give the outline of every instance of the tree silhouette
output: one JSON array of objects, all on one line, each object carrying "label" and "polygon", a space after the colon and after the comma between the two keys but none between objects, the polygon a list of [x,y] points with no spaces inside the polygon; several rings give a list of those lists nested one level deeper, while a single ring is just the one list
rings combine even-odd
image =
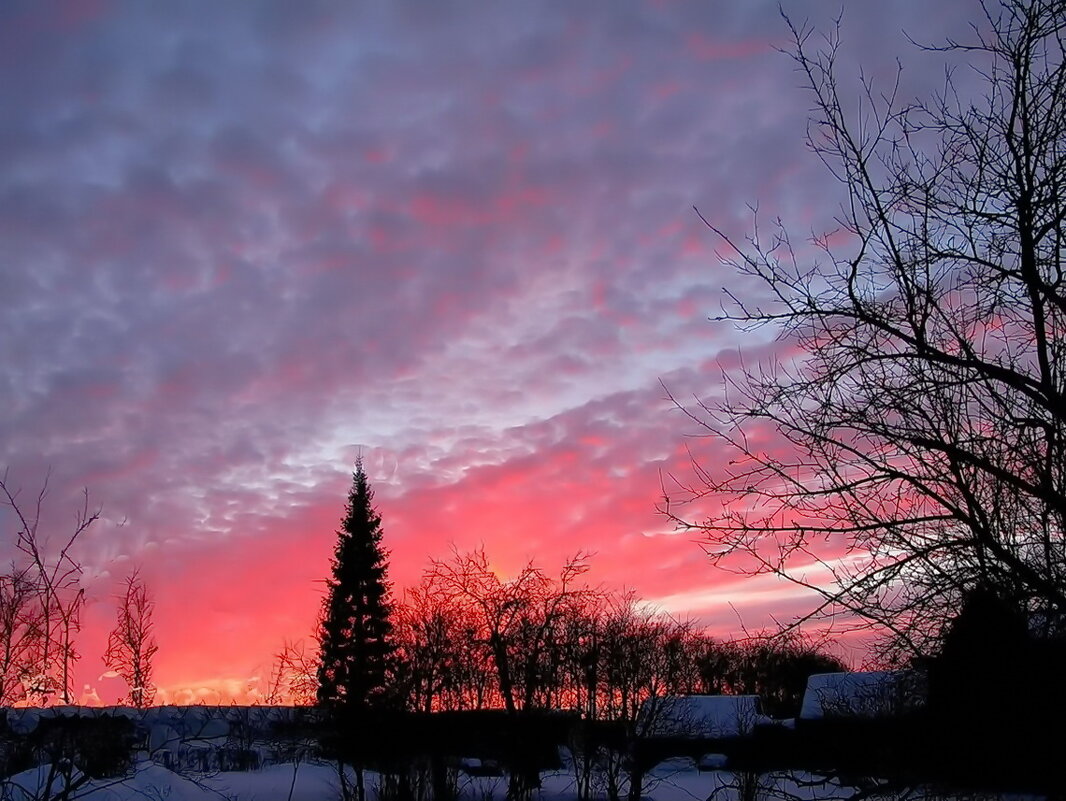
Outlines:
[{"label": "tree silhouette", "polygon": [[332,577],[327,581],[328,591],[319,632],[320,654],[318,702],[330,711],[351,716],[385,706],[390,659],[393,654],[391,613],[390,584],[387,578],[387,554],[382,545],[381,517],[372,505],[373,495],[360,457],[357,463],[332,562]]},{"label": "tree silhouette", "polygon": [[71,670],[79,655],[74,646],[74,636],[80,629],[80,615],[85,599],[85,591],[81,585],[82,565],[75,557],[77,540],[99,519],[100,509],[90,509],[88,489],[83,491],[81,505],[75,509],[72,527],[60,535],[44,523],[43,508],[49,488],[50,470],[35,498],[26,503],[20,500],[21,490],[8,482],[7,469],[0,473],[0,509],[7,507],[13,515],[16,530],[10,539],[20,556],[0,582],[0,666],[3,670],[3,699],[8,702],[23,694],[39,705],[57,698],[64,703],[72,703]]},{"label": "tree silhouette", "polygon": [[[374,739],[383,736],[381,714],[392,700],[389,684],[390,670],[395,648],[392,637],[390,586],[387,576],[387,553],[382,545],[381,517],[373,506],[373,494],[360,457],[357,461],[344,517],[341,522],[319,631],[318,702],[327,714],[327,729],[324,744],[337,756],[342,798],[365,801],[364,770],[369,754],[381,744]],[[355,787],[350,789],[344,767],[347,762],[355,767]]]},{"label": "tree silhouette", "polygon": [[105,664],[127,683],[129,690],[128,699],[130,704],[137,708],[145,708],[151,705],[157,692],[152,680],[153,658],[158,649],[154,633],[153,613],[155,604],[137,570],[125,579],[125,590],[118,603],[116,624],[109,636],[107,649],[103,657]]},{"label": "tree silhouette", "polygon": [[777,574],[822,595],[816,614],[846,614],[883,632],[889,657],[929,653],[970,587],[992,586],[1053,628],[1066,614],[1066,286],[1063,270],[1066,209],[1066,4],[1061,0],[1003,0],[975,5],[977,18],[967,38],[927,49],[963,63],[964,86],[949,71],[943,90],[925,101],[899,98],[899,83],[879,88],[863,78],[856,94],[845,88],[835,62],[839,39],[834,32],[820,40],[807,28],[793,28],[796,64],[815,100],[808,144],[841,183],[843,198],[835,231],[812,242],[823,253],[810,257],[794,248],[783,226],[755,231],[747,243],[733,243],[733,265],[765,290],[759,300],[735,302],[725,316],[744,329],[773,325],[800,359],[748,368],[733,380],[727,401],[690,409],[692,416],[732,451],[714,470],[699,467],[689,493],[723,511],[708,519],[690,519],[667,499],[666,513],[705,533],[711,556],[754,572]]}]

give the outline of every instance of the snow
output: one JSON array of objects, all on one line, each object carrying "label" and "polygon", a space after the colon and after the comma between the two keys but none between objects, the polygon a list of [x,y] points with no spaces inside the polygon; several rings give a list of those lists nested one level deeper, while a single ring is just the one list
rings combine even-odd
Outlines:
[{"label": "snow", "polygon": [[[204,785],[212,791],[212,798],[216,801],[220,798],[233,798],[238,801],[286,801],[292,788],[292,801],[332,801],[341,797],[339,775],[336,764],[322,764],[290,763],[271,766],[258,771],[219,773],[204,781]],[[372,773],[368,778],[368,788],[377,785]],[[368,797],[373,798],[373,793],[368,793]],[[350,782],[355,777],[349,776]]]},{"label": "snow", "polygon": [[697,762],[697,768],[701,771],[715,771],[724,769],[728,763],[728,758],[725,754],[712,753],[701,755]]},{"label": "snow", "polygon": [[641,712],[642,729],[645,736],[656,738],[661,737],[681,737],[689,739],[714,739],[750,735],[755,725],[771,720],[760,713],[761,703],[758,696],[689,695],[685,696],[672,696],[650,699],[643,705]]},{"label": "snow", "polygon": [[[71,801],[162,801],[219,801],[334,801],[341,796],[337,764],[323,761],[280,762],[249,771],[192,770],[177,757],[192,744],[218,752],[224,736],[265,730],[271,721],[293,719],[293,710],[234,708],[162,708],[145,711],[117,708],[91,713],[129,716],[154,744],[174,749],[166,767],[150,759],[148,751],[141,752],[131,773],[123,778],[83,781]],[[806,772],[779,771],[759,775],[728,770],[728,759],[711,748],[698,759],[681,758],[664,761],[649,772],[642,797],[650,801],[711,798],[715,801],[740,801],[750,797],[784,798],[790,801],[847,800],[860,791]],[[765,721],[756,696],[682,696],[655,699],[642,713],[654,736],[731,737],[750,734],[754,725]],[[870,689],[901,688],[913,683],[913,678],[896,672],[872,674],[823,674],[811,678],[808,689],[818,708],[804,711],[830,715],[833,698],[851,702],[880,696]],[[507,790],[507,775],[491,775],[492,761],[469,756],[457,777],[460,801],[503,801]],[[0,781],[0,796],[6,801],[40,800],[51,768],[46,765]],[[567,768],[542,774],[542,787],[533,797],[539,801],[576,801],[577,788],[574,770]],[[9,710],[9,720],[24,730],[32,730],[43,716],[70,714],[70,710]],[[380,777],[368,770],[366,777],[368,798],[375,798]],[[933,797],[918,789],[907,796],[912,801]],[[271,758],[280,759],[276,743]],[[268,748],[269,744],[255,743],[254,748]],[[937,798],[946,801],[951,797],[940,793]],[[603,787],[595,797],[603,801]]]},{"label": "snow", "polygon": [[919,707],[924,701],[924,682],[920,673],[907,670],[881,671],[815,674],[809,677],[801,708],[800,719],[813,720],[835,717],[871,718],[895,715]]},{"label": "snow", "polygon": [[[339,797],[339,776],[335,766],[320,764],[282,764],[252,772],[217,773],[204,776],[181,775],[149,761],[140,762],[131,775],[121,779],[92,780],[80,787],[72,797],[80,801],[128,801],[132,799],[165,799],[173,801],[217,801],[221,798],[231,798],[237,801],[252,801],[288,799],[292,787],[291,801],[330,801]],[[28,801],[40,798],[47,781],[49,766],[20,773],[8,780],[3,798],[13,801]],[[53,792],[58,791],[59,785],[53,782]]]},{"label": "snow", "polygon": [[[89,781],[72,797],[72,801],[160,801],[218,801],[223,798],[240,801],[333,801],[340,797],[336,764],[322,763],[278,764],[253,772],[227,772],[204,775],[180,775],[145,760],[125,779]],[[712,798],[716,801],[739,801],[754,797],[793,801],[846,800],[859,794],[861,789],[805,771],[778,771],[759,774],[730,771],[710,766],[698,771],[691,760],[671,760],[654,768],[642,798],[648,801],[671,801]],[[460,776],[458,797],[463,801],[504,801],[507,788],[507,777]],[[48,772],[47,766],[13,776],[3,788],[3,798],[12,801],[35,801]],[[541,790],[533,795],[539,801],[575,801],[577,784],[569,770],[543,773]],[[915,788],[905,794],[909,801],[951,801],[954,797],[941,789]],[[375,798],[378,776],[370,770],[366,775],[368,798]],[[866,797],[880,797],[867,784],[862,791]],[[706,756],[710,764],[714,755]]]},{"label": "snow", "polygon": [[[201,786],[191,779],[176,774],[152,763],[146,762],[140,764],[131,776],[120,779],[91,780],[78,787],[71,797],[91,801],[125,801],[136,798],[145,799],[165,798],[169,801],[205,801],[210,798],[218,798],[207,788]],[[28,801],[46,797],[45,792],[48,784],[49,764],[17,774],[8,780],[5,798],[10,797],[11,801]],[[63,785],[55,780],[52,784],[52,793],[57,795]]]}]

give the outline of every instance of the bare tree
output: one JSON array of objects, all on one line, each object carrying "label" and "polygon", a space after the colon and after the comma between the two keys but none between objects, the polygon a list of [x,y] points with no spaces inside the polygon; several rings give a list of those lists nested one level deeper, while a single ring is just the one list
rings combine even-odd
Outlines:
[{"label": "bare tree", "polygon": [[609,799],[621,799],[624,787],[628,786],[628,797],[634,801],[649,789],[653,780],[640,753],[641,741],[655,730],[669,713],[670,697],[692,691],[698,681],[698,675],[692,629],[690,625],[648,609],[630,592],[611,598],[603,617],[599,639],[599,679],[597,709],[599,720],[615,722],[622,736],[624,750],[603,750],[599,766],[599,780]]},{"label": "bare tree", "polygon": [[117,621],[109,636],[107,649],[103,657],[105,664],[127,683],[128,689],[128,701],[135,708],[145,708],[151,705],[157,691],[152,681],[153,659],[158,649],[154,631],[154,603],[143,580],[136,569],[125,581],[125,592],[118,597]]},{"label": "bare tree", "polygon": [[318,683],[318,663],[317,654],[309,650],[303,640],[293,641],[286,640],[275,656],[265,702],[269,705],[288,703],[304,706],[310,706],[316,703]]},{"label": "bare tree", "polygon": [[818,673],[846,672],[849,667],[826,649],[827,641],[814,639],[806,633],[793,630],[785,633],[775,632],[749,637],[745,640],[720,642],[706,638],[702,643],[697,659],[700,690],[708,694],[759,695],[764,711],[775,717],[798,717],[809,676]]},{"label": "bare tree", "polygon": [[481,706],[484,700],[486,679],[486,659],[475,635],[477,628],[471,617],[468,604],[451,599],[443,592],[431,575],[426,575],[418,587],[408,590],[396,611],[396,637],[400,654],[401,678],[409,709],[423,712]]},{"label": "bare tree", "polygon": [[25,697],[25,689],[33,667],[33,658],[37,651],[43,628],[38,592],[28,568],[12,565],[6,574],[0,576],[0,706],[9,706]]},{"label": "bare tree", "polygon": [[[488,651],[495,671],[501,704],[514,721],[535,709],[543,709],[552,695],[552,682],[562,674],[552,668],[559,655],[558,633],[570,609],[588,595],[590,590],[578,581],[588,568],[581,553],[566,561],[556,580],[531,562],[513,579],[504,581],[491,569],[487,555],[481,549],[470,553],[455,553],[451,561],[433,561],[429,572],[430,580],[436,583],[445,599],[467,605],[476,612],[478,637]],[[508,799],[528,798],[539,781],[538,772],[521,742],[509,742]]]},{"label": "bare tree", "polygon": [[56,541],[41,530],[43,505],[48,492],[48,475],[34,500],[28,506],[19,501],[20,491],[10,486],[6,469],[0,479],[0,502],[11,510],[16,522],[15,548],[22,556],[23,566],[13,568],[10,576],[17,576],[23,592],[28,584],[35,588],[37,611],[32,615],[33,626],[22,630],[32,636],[19,638],[26,651],[19,657],[26,660],[19,669],[26,685],[26,696],[38,703],[45,703],[57,693],[63,703],[71,703],[71,667],[79,657],[72,640],[80,628],[80,613],[85,597],[81,584],[82,567],[72,554],[77,540],[99,519],[100,509],[90,509],[88,490],[83,491],[81,504],[75,511],[71,530]]},{"label": "bare tree", "polygon": [[479,636],[487,648],[496,672],[497,686],[502,705],[511,713],[536,706],[545,699],[551,671],[546,669],[556,640],[553,635],[565,619],[568,610],[588,595],[591,590],[577,582],[587,569],[584,554],[579,554],[567,561],[556,581],[531,561],[514,579],[504,581],[490,568],[488,558],[483,548],[469,553],[456,553],[451,561],[433,561],[429,574],[447,599],[471,605],[478,613]]},{"label": "bare tree", "polygon": [[[724,469],[697,468],[696,478],[663,504],[667,515],[705,534],[712,559],[747,571],[777,574],[821,594],[815,615],[847,615],[883,632],[889,653],[904,656],[928,650],[968,587],[992,585],[1055,627],[1066,610],[1066,295],[1063,258],[1066,211],[1066,3],[1061,0],[983,2],[968,38],[925,49],[968,64],[965,80],[949,69],[943,91],[926,101],[902,102],[897,83],[883,92],[864,79],[856,108],[838,82],[836,33],[818,40],[808,28],[792,26],[795,61],[816,101],[808,144],[840,182],[845,197],[837,220],[847,244],[831,248],[828,237],[815,239],[824,255],[815,261],[799,256],[781,225],[736,244],[709,222],[736,255],[730,262],[740,273],[761,280],[768,301],[737,299],[724,318],[747,328],[773,324],[803,356],[795,362],[765,365],[733,378],[727,402],[687,410],[711,435],[726,441],[736,454]],[[690,519],[675,502],[688,495],[722,510],[705,519]],[[776,430],[782,447],[773,450],[749,435]]]}]

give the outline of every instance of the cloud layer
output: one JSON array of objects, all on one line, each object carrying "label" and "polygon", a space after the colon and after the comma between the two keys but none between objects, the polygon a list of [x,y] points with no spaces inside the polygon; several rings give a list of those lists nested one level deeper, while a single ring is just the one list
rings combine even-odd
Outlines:
[{"label": "cloud layer", "polygon": [[[723,627],[748,603],[753,627],[791,603],[711,572],[690,535],[673,536],[655,510],[661,475],[686,470],[685,420],[666,399],[660,380],[678,397],[713,397],[738,348],[759,350],[765,342],[710,323],[726,287],[747,292],[714,254],[719,245],[691,211],[693,205],[739,239],[750,229],[749,203],[806,231],[828,228],[840,194],[802,145],[809,102],[786,54],[788,35],[774,2],[551,3],[517,6],[393,3],[361,7],[321,2],[143,4],[83,1],[6,3],[0,14],[0,223],[0,443],[12,479],[34,492],[49,465],[53,474],[48,520],[61,531],[78,488],[88,487],[105,512],[82,549],[96,602],[87,619],[84,672],[93,682],[114,580],[142,564],[158,599],[158,680],[167,687],[240,687],[285,639],[305,635],[314,617],[354,457],[363,448],[384,519],[397,587],[414,581],[430,557],[483,543],[504,570],[534,556],[550,564],[579,549],[594,551],[594,575]],[[859,54],[874,75],[890,74],[906,30],[933,39],[964,24],[950,9],[912,2],[859,10],[843,20],[844,65]],[[789,12],[823,31],[832,23],[821,3],[799,2]],[[939,79],[917,55],[905,87],[923,91]],[[104,701],[122,691],[103,683]]]}]

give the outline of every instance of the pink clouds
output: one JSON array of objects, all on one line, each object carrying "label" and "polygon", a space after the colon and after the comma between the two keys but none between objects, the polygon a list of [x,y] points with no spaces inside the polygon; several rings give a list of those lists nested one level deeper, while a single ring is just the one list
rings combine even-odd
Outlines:
[{"label": "pink clouds", "polygon": [[417,194],[412,198],[410,212],[416,224],[434,227],[449,227],[458,226],[475,227],[514,224],[522,214],[531,212],[551,202],[551,195],[546,189],[532,186],[517,186],[504,191],[499,195],[487,198],[484,204],[469,203],[452,195],[427,192]]},{"label": "pink clouds", "polygon": [[[169,686],[242,687],[283,639],[309,631],[357,443],[366,447],[400,586],[416,580],[429,557],[481,544],[503,565],[593,549],[596,580],[631,585],[647,597],[695,599],[709,585],[743,598],[741,587],[709,572],[700,548],[654,513],[662,475],[685,473],[687,421],[664,400],[659,378],[681,398],[720,392],[719,368],[785,349],[705,320],[717,313],[723,286],[742,295],[752,290],[717,262],[715,241],[690,211],[693,204],[739,239],[749,230],[748,203],[760,201],[766,215],[797,212],[804,231],[832,215],[835,188],[805,154],[801,139],[807,106],[787,59],[771,49],[784,35],[775,3],[562,4],[468,14],[267,2],[252,5],[97,3],[55,5],[15,1],[0,9],[0,160],[0,279],[6,303],[0,324],[0,437],[5,463],[27,488],[53,466],[56,515],[82,485],[104,504],[107,519],[87,542],[84,560],[99,579],[85,641],[87,681],[95,681],[92,645],[107,627],[108,582],[136,562],[156,584],[160,622],[160,681]],[[920,21],[930,33],[953,15],[910,2],[897,5],[898,25],[857,13],[844,34],[875,50],[903,45],[885,32]],[[825,10],[805,1],[797,8],[820,24]]]}]

